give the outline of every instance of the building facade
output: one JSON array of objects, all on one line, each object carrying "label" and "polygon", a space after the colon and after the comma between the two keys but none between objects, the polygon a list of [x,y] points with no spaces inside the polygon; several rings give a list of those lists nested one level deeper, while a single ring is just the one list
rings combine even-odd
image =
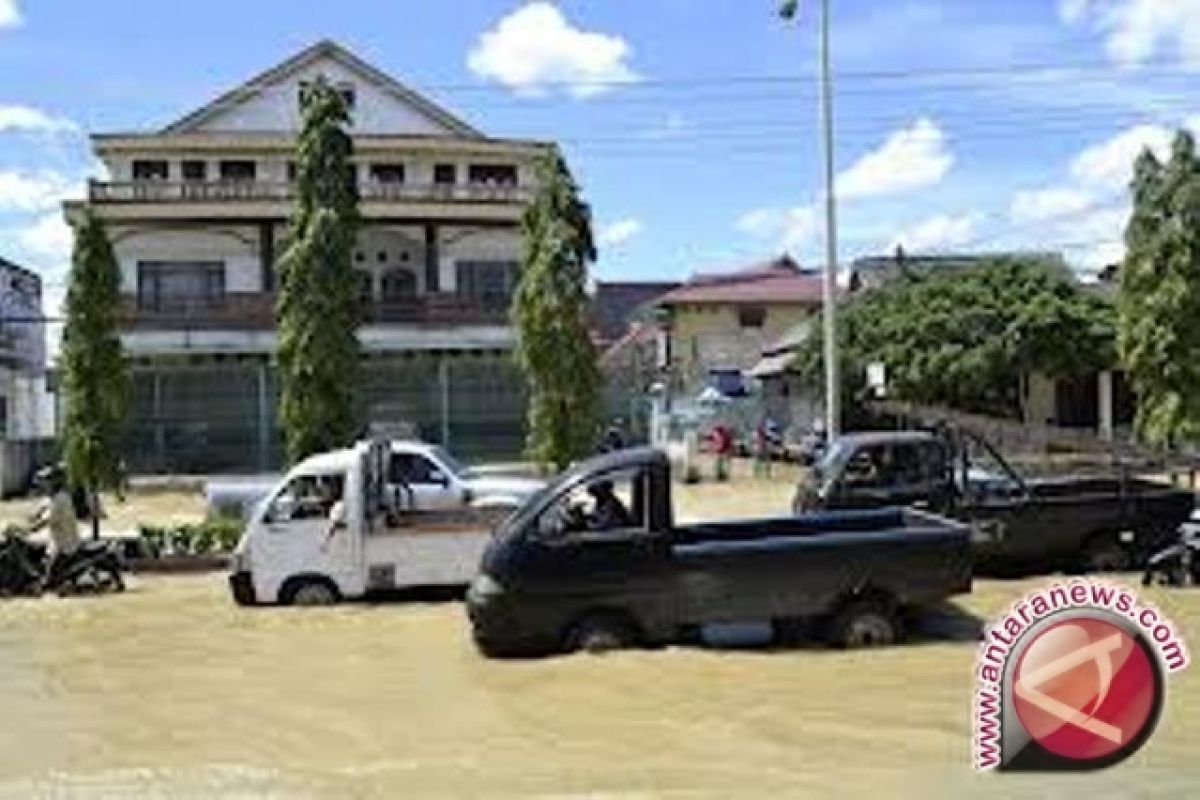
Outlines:
[{"label": "building facade", "polygon": [[[134,363],[134,418],[127,452],[131,468],[140,471],[216,472],[274,470],[283,458],[277,420],[278,386],[275,369],[276,263],[287,245],[286,224],[295,202],[295,142],[300,123],[300,94],[319,75],[343,91],[351,112],[362,225],[354,258],[363,316],[360,338],[365,359],[361,392],[367,422],[378,427],[409,429],[471,457],[514,455],[523,441],[524,397],[510,353],[516,339],[507,314],[521,250],[520,219],[533,190],[535,161],[549,146],[542,142],[490,138],[332,42],[321,42],[157,132],[95,135],[92,144],[110,177],[90,184],[86,207],[106,223],[121,267],[125,346]],[[67,220],[76,222],[85,204],[67,204]]]},{"label": "building facade", "polygon": [[7,442],[46,439],[54,434],[54,402],[47,389],[46,336],[46,322],[43,312],[42,283],[39,275],[0,257],[0,439]]}]

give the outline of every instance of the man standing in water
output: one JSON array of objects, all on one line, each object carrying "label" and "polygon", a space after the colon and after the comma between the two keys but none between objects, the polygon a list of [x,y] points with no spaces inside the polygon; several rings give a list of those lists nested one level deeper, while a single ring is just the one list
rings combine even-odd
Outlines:
[{"label": "man standing in water", "polygon": [[31,531],[48,528],[52,547],[52,556],[43,581],[43,587],[54,586],[61,572],[80,546],[78,519],[63,469],[55,465],[41,471],[37,479],[46,494],[46,499],[34,518]]}]

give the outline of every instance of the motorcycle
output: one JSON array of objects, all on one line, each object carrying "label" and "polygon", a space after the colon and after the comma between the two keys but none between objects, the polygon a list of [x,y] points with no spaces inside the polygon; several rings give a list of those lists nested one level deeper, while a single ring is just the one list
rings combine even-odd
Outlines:
[{"label": "motorcycle", "polygon": [[0,594],[35,596],[44,591],[53,591],[61,595],[92,593],[120,592],[125,590],[122,560],[117,550],[109,543],[94,541],[84,542],[70,555],[56,560],[48,555],[48,547],[28,541],[22,530],[7,529],[0,544]]},{"label": "motorcycle", "polygon": [[1154,584],[1179,587],[1200,584],[1200,523],[1190,522],[1181,526],[1177,541],[1149,558],[1142,580],[1142,586],[1149,586]]}]

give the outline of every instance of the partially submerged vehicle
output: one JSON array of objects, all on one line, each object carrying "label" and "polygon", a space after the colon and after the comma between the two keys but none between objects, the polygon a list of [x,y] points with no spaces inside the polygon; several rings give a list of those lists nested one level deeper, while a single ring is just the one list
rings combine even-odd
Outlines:
[{"label": "partially submerged vehicle", "polygon": [[888,431],[853,433],[838,438],[808,479],[799,486],[793,505],[796,512],[912,506],[959,519],[991,535],[979,538],[975,554],[979,569],[1002,571],[1115,571],[1138,565],[1170,538],[1195,509],[1194,493],[1131,476],[1025,479],[985,440],[965,430],[946,429],[923,431]]},{"label": "partially submerged vehicle", "polygon": [[901,637],[906,615],[972,588],[968,527],[914,510],[849,512],[684,525],[673,522],[669,458],[658,450],[639,448],[598,457],[570,469],[499,526],[468,593],[468,611],[477,645],[487,655],[518,655],[668,642],[698,634],[705,625],[770,621],[781,632],[815,624],[837,644],[851,646],[891,643]]},{"label": "partially submerged vehicle", "polygon": [[507,508],[427,508],[389,482],[394,452],[390,442],[361,442],[350,448],[314,455],[300,462],[255,506],[232,558],[231,590],[237,602],[324,605],[378,591],[420,586],[462,586],[470,582],[498,515],[510,513]]}]

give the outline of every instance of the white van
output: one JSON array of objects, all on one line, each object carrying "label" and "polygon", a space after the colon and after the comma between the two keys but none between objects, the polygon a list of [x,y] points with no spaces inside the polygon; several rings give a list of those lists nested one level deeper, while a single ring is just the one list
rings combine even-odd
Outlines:
[{"label": "white van", "polygon": [[299,463],[254,507],[233,558],[230,586],[236,602],[322,605],[362,596],[369,591],[408,587],[465,585],[472,578],[498,515],[511,512],[511,507],[420,510],[388,487],[391,448],[387,442],[362,442],[350,448],[312,456]]}]

